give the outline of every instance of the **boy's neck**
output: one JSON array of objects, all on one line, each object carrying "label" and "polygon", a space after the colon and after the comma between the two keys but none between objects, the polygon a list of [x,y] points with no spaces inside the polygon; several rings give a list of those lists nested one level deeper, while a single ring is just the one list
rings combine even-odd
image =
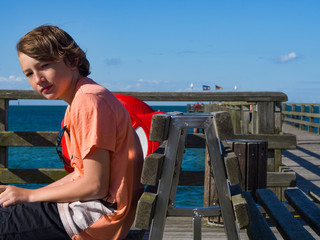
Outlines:
[{"label": "boy's neck", "polygon": [[65,95],[66,96],[61,96],[62,99],[70,105],[71,105],[72,102],[76,92],[77,84],[79,81],[79,80],[83,78],[83,76],[79,74],[78,73],[77,77],[75,77]]}]

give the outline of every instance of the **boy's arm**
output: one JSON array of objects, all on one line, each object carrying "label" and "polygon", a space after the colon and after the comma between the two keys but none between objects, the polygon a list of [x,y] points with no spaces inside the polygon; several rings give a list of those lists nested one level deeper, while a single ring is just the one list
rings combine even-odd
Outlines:
[{"label": "boy's arm", "polygon": [[24,202],[50,201],[53,202],[72,202],[80,200],[81,201],[100,199],[104,198],[108,192],[110,167],[110,156],[108,150],[97,148],[93,148],[83,161],[84,169],[84,175],[76,180],[64,183],[63,185],[55,185],[51,187],[36,189],[25,189],[12,186],[0,186],[0,192],[4,192],[0,196],[0,204],[4,207]]},{"label": "boy's arm", "polygon": [[42,186],[42,190],[44,188],[48,188],[57,186],[62,185],[66,183],[71,181],[73,176],[74,172],[72,172],[68,174],[62,178],[54,182],[43,187]]}]

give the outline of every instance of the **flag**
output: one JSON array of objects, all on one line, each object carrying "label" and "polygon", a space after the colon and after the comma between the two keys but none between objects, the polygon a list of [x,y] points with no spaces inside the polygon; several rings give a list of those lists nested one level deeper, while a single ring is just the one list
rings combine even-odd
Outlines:
[{"label": "flag", "polygon": [[211,87],[207,85],[202,85],[203,92],[204,91],[210,91],[211,89]]},{"label": "flag", "polygon": [[222,90],[224,88],[217,85],[215,85],[215,89],[218,90]]}]

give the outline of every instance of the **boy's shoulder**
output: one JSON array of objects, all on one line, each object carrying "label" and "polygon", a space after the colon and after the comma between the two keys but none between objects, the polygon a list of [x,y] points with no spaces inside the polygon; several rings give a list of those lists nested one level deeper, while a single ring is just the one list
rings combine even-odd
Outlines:
[{"label": "boy's shoulder", "polygon": [[86,105],[90,104],[97,105],[104,105],[105,107],[109,107],[113,109],[117,108],[123,108],[123,106],[118,100],[109,90],[93,81],[92,79],[88,78],[82,78],[78,83],[76,92],[73,104],[74,103],[77,105]]},{"label": "boy's shoulder", "polygon": [[76,94],[80,93],[87,94],[94,94],[98,95],[104,93],[108,93],[109,91],[104,87],[100,85],[91,79],[86,77],[82,78],[81,78],[77,84],[76,93]]}]

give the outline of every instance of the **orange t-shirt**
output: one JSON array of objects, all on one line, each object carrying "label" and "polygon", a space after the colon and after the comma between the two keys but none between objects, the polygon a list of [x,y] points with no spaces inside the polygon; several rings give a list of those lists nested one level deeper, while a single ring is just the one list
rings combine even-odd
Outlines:
[{"label": "orange t-shirt", "polygon": [[[75,169],[74,174],[74,181],[83,175],[83,160],[93,147],[105,149],[110,152],[110,165],[109,192],[104,200],[110,203],[117,203],[117,210],[111,212],[104,209],[99,210],[101,206],[96,207],[92,212],[88,210],[88,202],[64,203],[58,203],[59,212],[63,223],[69,235],[72,235],[72,239],[123,239],[128,232],[133,222],[136,208],[137,202],[143,190],[140,180],[143,158],[140,142],[131,124],[130,116],[123,106],[112,93],[89,78],[82,78],[77,84],[76,93],[71,105],[66,110],[64,123],[68,128],[70,134],[70,138],[67,142],[67,146],[72,165]],[[72,229],[69,225],[75,224],[72,222],[86,222],[81,218],[88,218],[92,221],[85,227],[80,227],[81,231]],[[74,220],[74,205],[79,209],[86,209],[82,213],[80,220]],[[100,201],[91,201],[89,205],[92,206]],[[84,204],[84,207],[78,207]],[[90,214],[94,215],[94,219]]]}]

